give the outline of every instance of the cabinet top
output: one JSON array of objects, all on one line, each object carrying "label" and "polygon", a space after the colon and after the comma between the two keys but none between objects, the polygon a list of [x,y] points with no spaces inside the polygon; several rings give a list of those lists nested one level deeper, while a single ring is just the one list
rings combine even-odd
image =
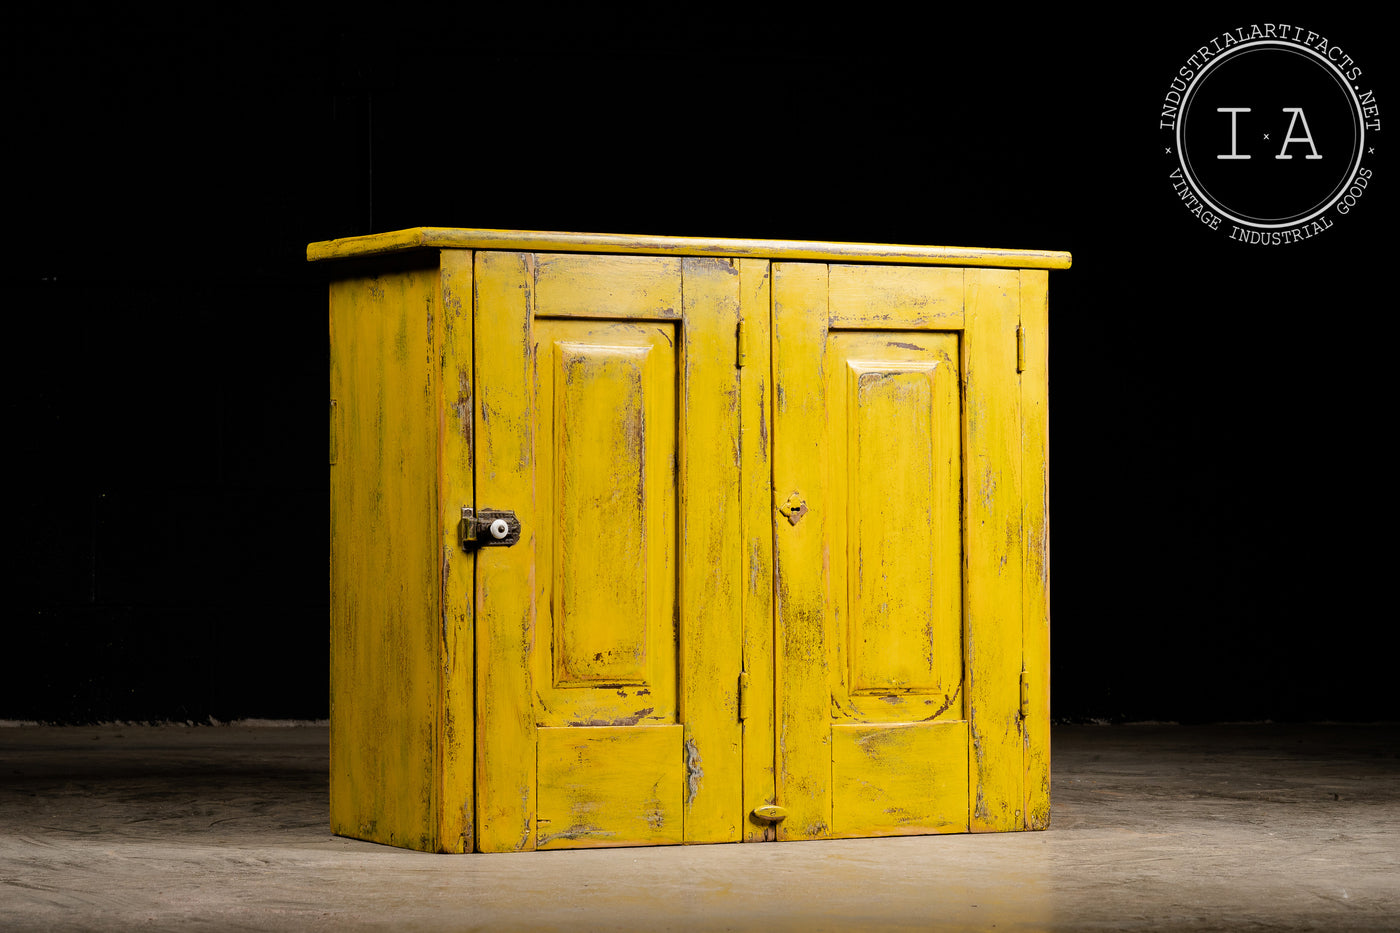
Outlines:
[{"label": "cabinet top", "polygon": [[732,257],[798,260],[1061,269],[1070,268],[1071,254],[1061,251],[829,242],[520,231],[431,227],[418,228],[310,243],[307,248],[308,261],[361,257],[423,249],[477,249]]}]

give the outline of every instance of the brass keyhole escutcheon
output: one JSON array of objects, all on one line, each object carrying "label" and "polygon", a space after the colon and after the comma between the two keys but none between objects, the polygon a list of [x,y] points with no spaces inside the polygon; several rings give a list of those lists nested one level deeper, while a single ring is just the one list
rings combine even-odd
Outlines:
[{"label": "brass keyhole escutcheon", "polygon": [[796,526],[809,509],[799,493],[793,492],[784,503],[780,505],[778,509],[788,520],[791,525]]}]

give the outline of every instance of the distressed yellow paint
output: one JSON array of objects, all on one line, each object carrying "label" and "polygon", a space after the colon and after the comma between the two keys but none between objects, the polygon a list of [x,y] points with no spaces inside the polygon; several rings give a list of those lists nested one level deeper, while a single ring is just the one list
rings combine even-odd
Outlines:
[{"label": "distressed yellow paint", "polygon": [[331,827],[338,834],[424,850],[461,843],[442,839],[435,791],[438,770],[440,641],[436,402],[440,342],[436,269],[428,266],[345,280],[332,284],[330,298],[331,392],[340,415],[337,463],[330,468],[331,720],[330,753]]},{"label": "distressed yellow paint", "polygon": [[967,270],[966,386],[966,458],[965,490],[967,525],[967,620],[968,696],[972,751],[969,780],[973,796],[970,830],[1001,831],[1024,828],[1023,797],[1024,767],[1019,692],[1021,662],[1022,548],[1020,389],[1016,365],[1016,329],[1019,318],[1019,274],[1013,271]]},{"label": "distressed yellow paint", "polygon": [[[778,647],[778,802],[791,813],[778,829],[779,838],[885,834],[911,827],[967,828],[969,810],[964,687],[963,540],[960,499],[964,474],[959,333],[888,329],[903,299],[891,298],[891,305],[851,302],[839,318],[829,312],[834,267],[779,262],[774,268],[774,379],[778,393],[773,456]],[[887,767],[865,752],[888,744],[926,757]],[[961,270],[935,270],[943,295],[960,286],[945,305],[962,307]],[[846,329],[827,329],[834,316]]]},{"label": "distressed yellow paint", "polygon": [[1050,821],[1050,733],[1048,457],[1048,274],[1042,271],[1025,270],[1020,273],[1020,321],[1024,336],[1023,370],[1021,374],[1022,462],[1024,550],[1023,601],[1023,668],[1026,672],[1028,701],[1024,735],[1026,828],[1047,829]]},{"label": "distressed yellow paint", "polygon": [[[838,676],[830,683],[834,718],[863,722],[902,722],[964,718],[962,546],[961,503],[962,465],[960,352],[957,334],[868,330],[831,333],[827,341],[826,380],[831,497],[840,507],[829,530],[831,554],[830,600],[837,631],[832,642]],[[877,312],[870,322],[882,327],[886,318]]]},{"label": "distressed yellow paint", "polygon": [[[734,331],[738,318],[738,278],[731,263],[708,258],[646,265],[648,276],[618,279],[615,262],[553,264],[547,275],[533,254],[510,260],[479,252],[477,373],[489,372],[483,320],[514,347],[497,346],[502,364],[534,370],[523,389],[507,397],[488,388],[495,373],[479,381],[484,423],[512,425],[532,446],[506,464],[486,467],[487,437],[478,436],[478,503],[508,507],[511,495],[489,493],[483,474],[504,469],[533,481],[533,594],[514,589],[497,596],[483,591],[478,570],[479,631],[494,613],[535,620],[531,642],[513,642],[508,655],[488,643],[492,664],[530,668],[529,690],[511,673],[478,675],[511,688],[483,695],[478,715],[482,735],[494,735],[493,710],[507,710],[517,756],[497,774],[482,772],[478,788],[482,846],[488,845],[487,803],[511,798],[536,761],[528,735],[552,728],[651,730],[668,723],[679,727],[662,773],[672,776],[683,813],[651,841],[733,841],[739,839],[742,759],[737,690],[741,622],[739,559],[725,559],[738,535],[738,378],[735,368]],[[539,757],[538,798],[559,800],[561,773]],[[505,265],[499,291],[489,291],[485,265]],[[683,297],[679,323],[667,303],[652,300],[660,292]],[[533,285],[550,280],[548,303],[541,308]],[[479,568],[498,553],[524,552],[519,546],[479,553]],[[670,268],[672,280],[659,285],[655,270]],[[568,834],[547,840],[553,846],[571,845]],[[639,811],[608,816],[626,823]],[[533,845],[526,829],[515,847]],[[649,309],[653,319],[638,319],[634,312]],[[546,316],[568,307],[572,317]]]},{"label": "distressed yellow paint", "polygon": [[677,844],[683,841],[681,726],[673,725],[641,727],[543,728],[538,732],[539,791],[536,839],[539,849]]},{"label": "distressed yellow paint", "polygon": [[830,268],[829,306],[830,328],[837,329],[848,327],[866,329],[874,327],[887,330],[957,330],[963,327],[963,270],[956,268],[832,264]]},{"label": "distressed yellow paint", "polygon": [[[938,365],[899,365],[861,360],[847,362],[849,433],[846,461],[850,543],[846,553],[850,576],[847,630],[850,634],[849,687],[864,692],[900,692],[951,687],[960,669],[961,606],[956,492],[946,496],[946,487],[956,484],[958,462],[954,456],[951,485],[936,463],[937,443],[928,439],[952,434],[934,429],[935,416],[951,411],[947,403],[935,404],[934,379]],[[942,381],[954,388],[941,394],[953,402],[951,422],[956,429],[956,376]],[[950,626],[944,619],[951,619],[951,645],[945,637]],[[935,499],[951,499],[951,510]],[[944,671],[952,660],[952,678]]]},{"label": "distressed yellow paint", "polygon": [[[648,415],[648,390],[654,381],[649,364],[650,347],[591,346],[557,341],[553,343],[555,393],[553,450],[557,459],[552,483],[557,499],[553,522],[556,574],[553,610],[555,681],[559,685],[597,681],[638,684],[650,682],[652,612],[648,584],[657,582],[650,558],[658,543],[649,539],[647,518],[666,509],[665,501],[652,490],[669,477],[656,478],[655,460],[646,448],[659,427]],[[664,482],[662,496],[670,492],[670,482]]]},{"label": "distressed yellow paint", "polygon": [[685,427],[680,446],[682,519],[681,536],[682,609],[680,619],[683,678],[682,718],[685,724],[686,784],[686,842],[731,842],[740,840],[742,822],[742,739],[737,688],[741,667],[743,581],[740,551],[740,386],[736,360],[736,334],[739,318],[739,277],[731,261],[711,258],[683,259],[684,298],[683,321],[682,423]]},{"label": "distressed yellow paint", "polygon": [[533,324],[537,386],[536,495],[539,520],[535,567],[540,633],[532,658],[536,697],[535,722],[547,726],[676,723],[679,676],[675,619],[679,611],[676,560],[678,385],[677,324],[670,322],[537,319]]},{"label": "distressed yellow paint", "polygon": [[773,600],[773,541],[771,465],[771,293],[769,264],[764,260],[738,259],[741,316],[746,348],[744,367],[740,369],[741,543],[743,661],[748,699],[742,726],[744,841],[762,841],[777,838],[773,821],[749,816],[756,808],[776,805],[775,756]]},{"label": "distressed yellow paint", "polygon": [[521,524],[521,539],[511,548],[481,548],[476,555],[476,725],[482,740],[477,746],[477,838],[480,851],[510,851],[535,848],[536,724],[531,658],[536,648],[535,559],[539,536],[548,528],[535,508],[535,417],[531,290],[534,256],[520,253],[480,252],[476,254],[475,371],[476,375],[475,450],[476,507],[513,509]]},{"label": "distressed yellow paint", "polygon": [[442,358],[437,401],[439,541],[441,552],[440,698],[434,806],[437,820],[437,850],[470,853],[475,846],[474,613],[475,558],[457,545],[461,505],[474,502],[473,447],[474,440],[473,355],[473,256],[468,251],[443,251],[440,262]]},{"label": "distressed yellow paint", "polygon": [[[343,834],[436,852],[1045,828],[1049,811],[1046,269],[1068,266],[1068,254],[867,245],[649,238],[425,229],[311,246],[308,255],[381,257],[345,267],[331,290],[332,828]],[[462,550],[456,536],[461,507],[513,509],[523,530],[514,546]],[[751,814],[776,805],[787,814],[778,824]]]},{"label": "distressed yellow paint", "polygon": [[[541,446],[555,455],[552,484],[556,503],[550,528],[554,539],[554,681],[558,685],[586,684],[591,680],[643,685],[651,681],[652,617],[650,591],[658,581],[650,558],[659,547],[648,532],[647,519],[662,513],[672,484],[646,449],[660,427],[648,414],[652,383],[648,346],[597,346],[553,340],[554,438]],[[661,448],[664,459],[674,441]]]},{"label": "distressed yellow paint", "polygon": [[834,806],[833,836],[879,836],[966,832],[968,828],[968,730],[966,721],[832,726]]},{"label": "distressed yellow paint", "polygon": [[[823,366],[827,326],[827,268],[824,264],[781,262],[772,265],[774,407],[773,480],[774,573],[777,748],[777,803],[789,813],[776,830],[779,840],[822,838],[831,834],[831,785],[828,584],[830,554],[827,527],[837,506],[828,495],[825,451],[827,427]],[[779,508],[800,516],[794,524]]]},{"label": "distressed yellow paint", "polygon": [[1022,269],[1068,269],[1072,255],[1062,251],[837,242],[685,237],[427,227],[311,243],[307,249],[308,260],[340,259],[437,248],[506,250],[529,250],[576,253],[639,254],[889,264],[971,266]]},{"label": "distressed yellow paint", "polygon": [[586,256],[548,253],[537,255],[535,269],[535,312],[538,316],[598,318],[678,319],[682,315],[681,260],[677,258],[644,256]]}]

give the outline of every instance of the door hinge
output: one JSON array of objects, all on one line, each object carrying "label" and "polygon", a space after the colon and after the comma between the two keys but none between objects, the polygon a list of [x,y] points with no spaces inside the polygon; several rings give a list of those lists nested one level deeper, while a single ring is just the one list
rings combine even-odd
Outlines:
[{"label": "door hinge", "polygon": [[335,465],[338,460],[338,408],[336,399],[330,399],[329,414],[329,465]]},{"label": "door hinge", "polygon": [[1019,692],[1019,706],[1020,714],[1023,719],[1028,718],[1029,714],[1030,701],[1028,673],[1024,670],[1020,671]]},{"label": "door hinge", "polygon": [[749,715],[749,702],[748,698],[749,676],[748,671],[740,672],[738,686],[738,706],[739,708],[738,717],[740,721],[745,721]]},{"label": "door hinge", "polygon": [[736,327],[736,367],[741,368],[746,365],[747,347],[747,340],[744,319],[740,318]]},{"label": "door hinge", "polygon": [[1024,327],[1018,325],[1016,331],[1016,369],[1017,373],[1022,373],[1025,369]]},{"label": "door hinge", "polygon": [[459,542],[464,549],[471,550],[480,547],[508,547],[520,540],[521,526],[513,511],[490,509],[475,510],[463,506],[459,528]]}]

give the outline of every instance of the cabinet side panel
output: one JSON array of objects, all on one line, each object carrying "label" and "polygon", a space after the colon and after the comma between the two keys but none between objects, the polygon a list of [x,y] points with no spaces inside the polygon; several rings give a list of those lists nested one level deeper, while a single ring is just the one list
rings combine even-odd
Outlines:
[{"label": "cabinet side panel", "polygon": [[438,351],[434,339],[437,269],[415,269],[337,282],[331,288],[331,391],[339,413],[338,457],[331,469],[331,692],[330,779],[332,830],[340,835],[418,849],[436,848],[433,812],[439,672],[439,536],[436,414]]},{"label": "cabinet side panel", "polygon": [[1023,434],[1022,467],[1024,496],[1025,562],[1023,581],[1023,609],[1024,668],[1027,680],[1027,705],[1025,718],[1026,802],[1026,824],[1029,829],[1047,829],[1050,819],[1050,685],[1048,469],[1048,329],[1047,272],[1021,271],[1021,321],[1024,347],[1021,380]]}]

